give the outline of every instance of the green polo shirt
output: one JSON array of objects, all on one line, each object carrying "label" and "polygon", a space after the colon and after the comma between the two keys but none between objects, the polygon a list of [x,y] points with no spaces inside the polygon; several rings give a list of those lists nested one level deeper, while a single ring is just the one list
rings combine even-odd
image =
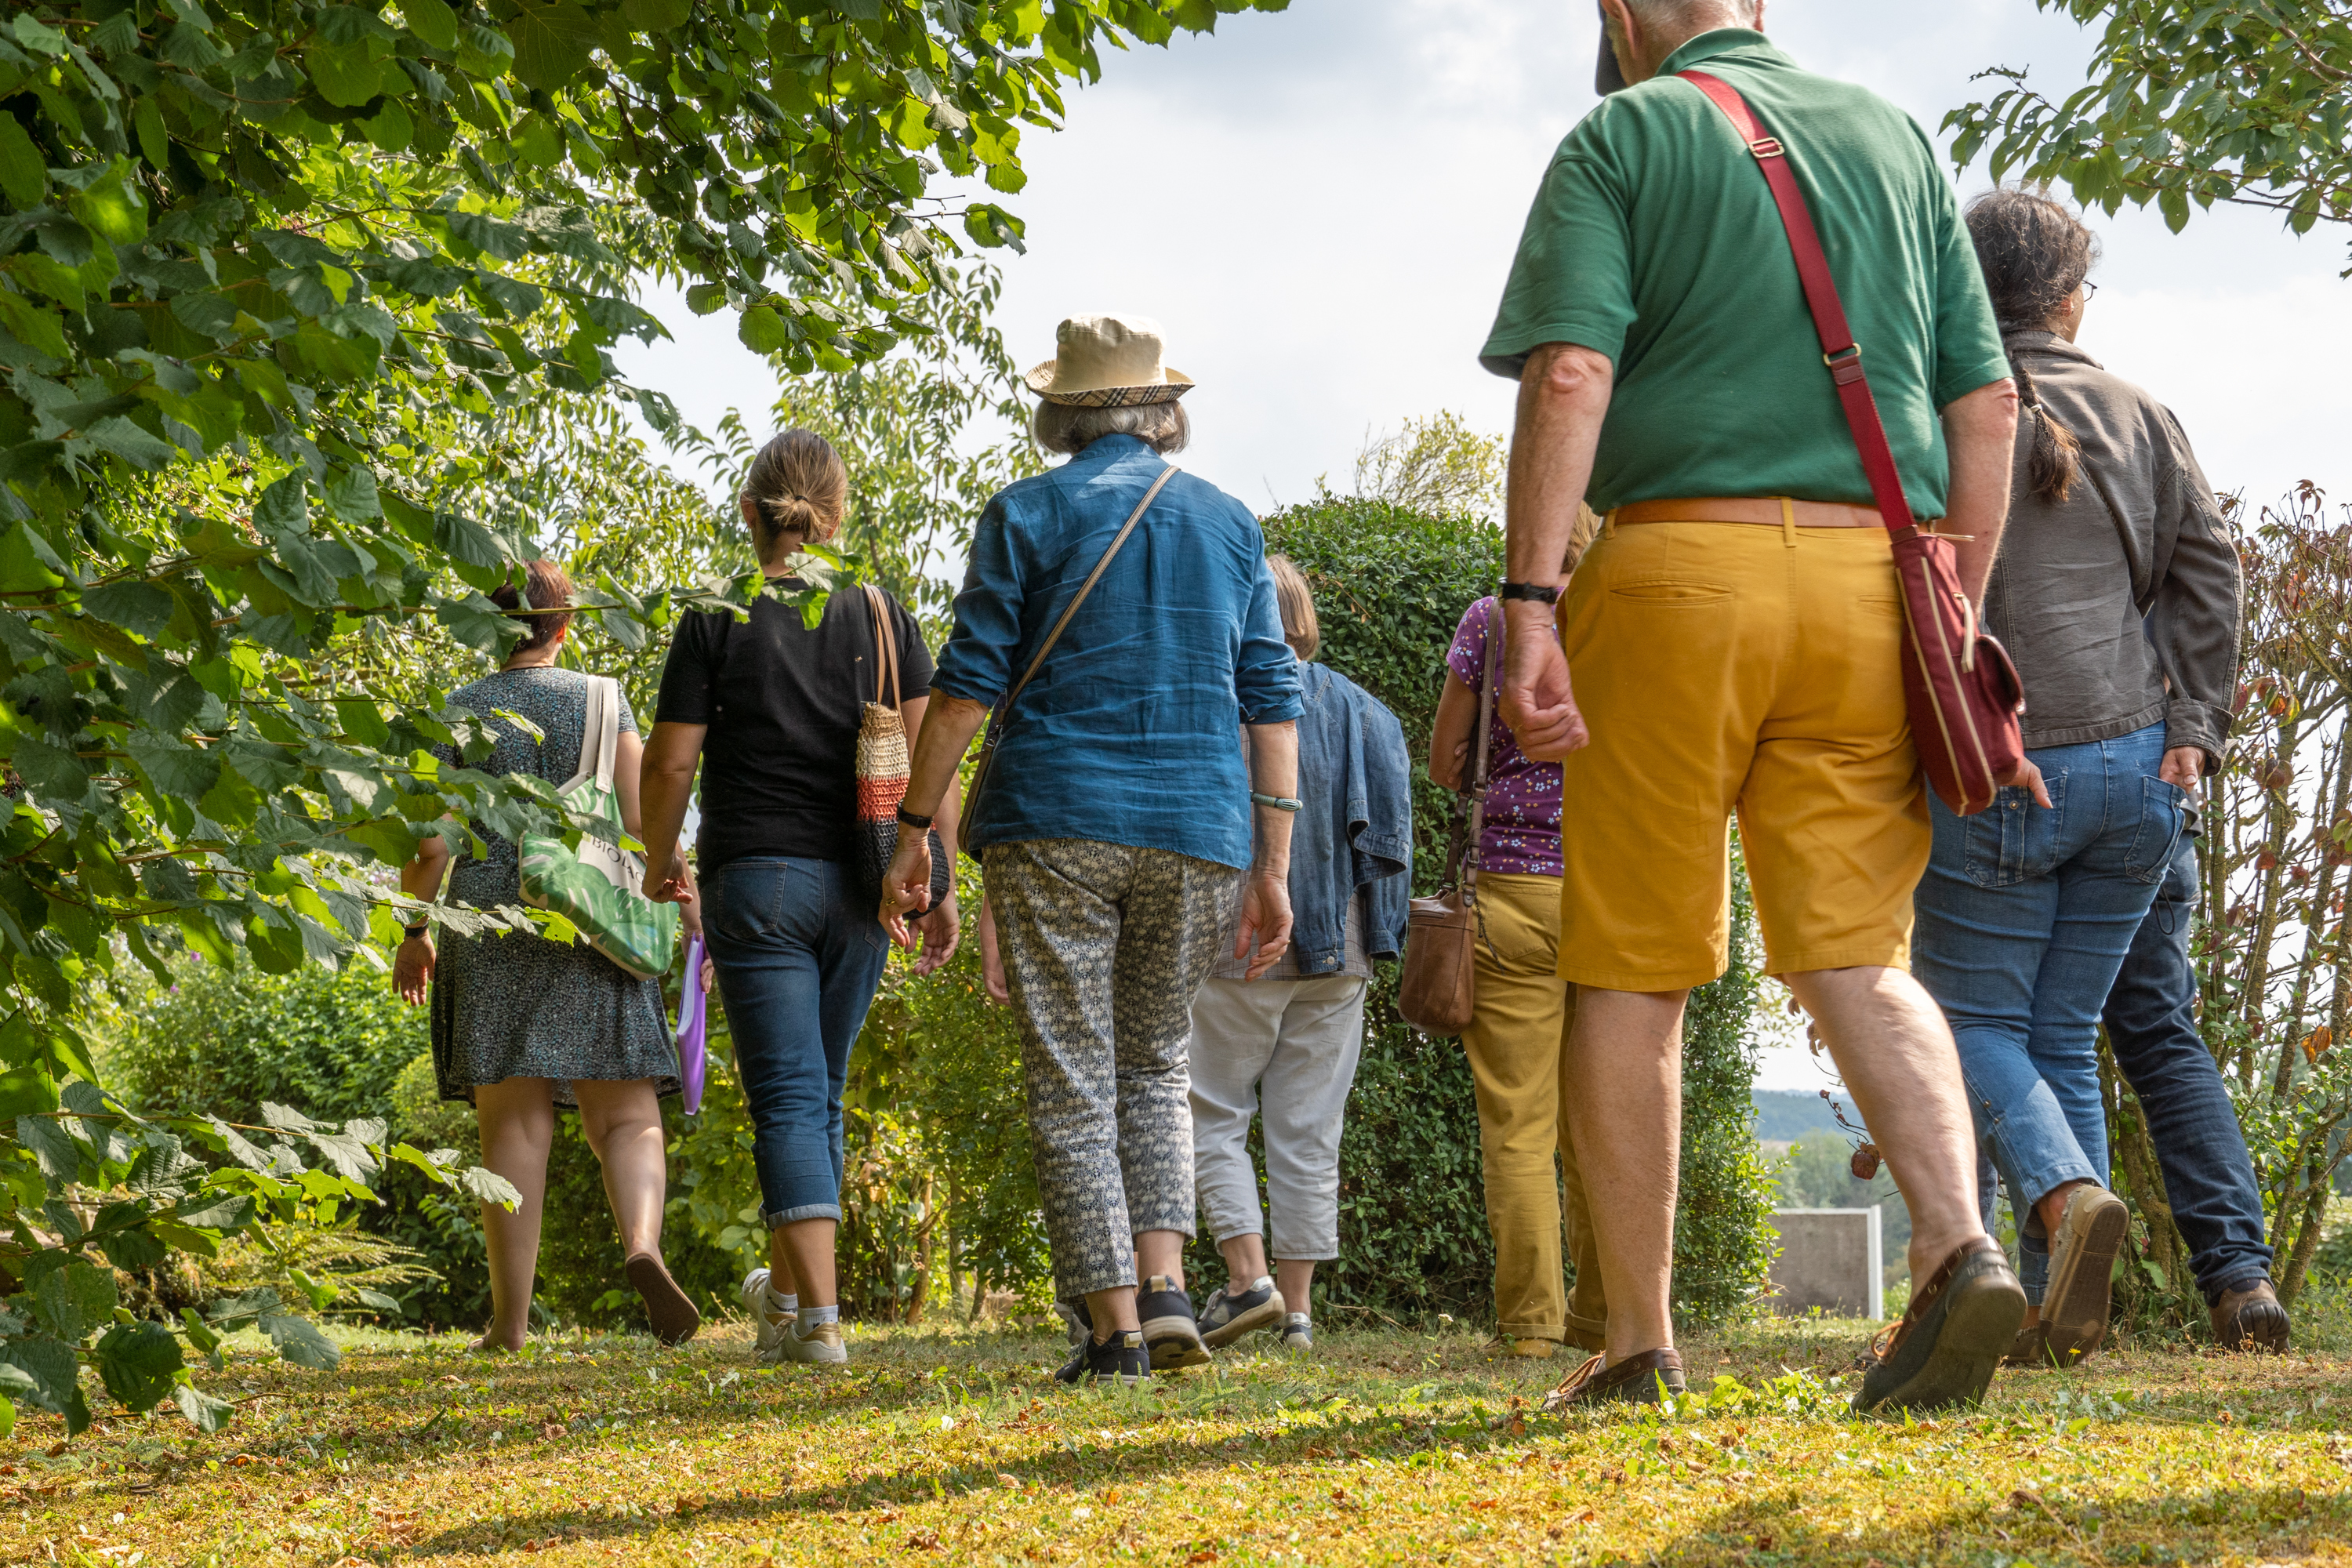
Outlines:
[{"label": "green polo shirt", "polygon": [[1727,117],[1676,71],[1698,66],[1738,89],[1767,132],[1782,141],[1822,237],[1913,510],[1927,520],[1945,513],[1949,465],[1937,411],[1963,395],[2011,374],[1975,254],[1927,135],[1901,110],[1864,89],[1806,72],[1752,29],[1706,32],[1675,52],[1656,78],[1604,99],[1560,143],[1533,206],[1482,363],[1517,380],[1530,351],[1545,343],[1580,344],[1611,356],[1617,376],[1587,497],[1597,510],[1667,497],[1772,496],[1873,505],[1768,184]]}]

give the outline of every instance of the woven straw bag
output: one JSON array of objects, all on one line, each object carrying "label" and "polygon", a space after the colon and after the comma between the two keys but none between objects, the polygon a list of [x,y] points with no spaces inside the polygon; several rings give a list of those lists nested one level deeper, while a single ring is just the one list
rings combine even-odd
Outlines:
[{"label": "woven straw bag", "polygon": [[[855,761],[858,889],[869,909],[879,910],[886,873],[898,849],[899,826],[896,816],[907,793],[910,773],[910,757],[903,715],[895,638],[890,635],[889,604],[879,589],[868,585],[863,591],[876,637],[876,690],[874,700],[863,703]],[[930,830],[932,909],[944,900],[951,889],[952,869],[938,831]]]}]

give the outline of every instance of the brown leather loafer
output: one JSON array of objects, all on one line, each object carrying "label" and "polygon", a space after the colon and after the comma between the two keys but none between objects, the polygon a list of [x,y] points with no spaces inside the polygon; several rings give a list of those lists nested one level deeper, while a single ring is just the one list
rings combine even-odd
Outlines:
[{"label": "brown leather loafer", "polygon": [[2215,1345],[2225,1352],[2263,1352],[2284,1354],[2289,1344],[2290,1321],[2270,1281],[2263,1279],[2247,1289],[2227,1290],[2210,1310]]},{"label": "brown leather loafer", "polygon": [[2026,1304],[2023,1289],[1997,1242],[1981,1236],[1958,1247],[1923,1288],[1917,1288],[1905,1317],[1883,1333],[1853,1405],[1857,1414],[1879,1409],[1929,1410],[1980,1403],[1999,1360],[2013,1346]]},{"label": "brown leather loafer", "polygon": [[1608,1365],[1603,1355],[1594,1354],[1546,1397],[1543,1410],[1554,1414],[1575,1406],[1591,1406],[1611,1403],[1659,1403],[1664,1394],[1681,1395],[1685,1390],[1685,1372],[1677,1352],[1669,1347],[1641,1352]]},{"label": "brown leather loafer", "polygon": [[2042,1321],[2048,1325],[2046,1346],[2053,1365],[2072,1366],[2096,1349],[2106,1333],[2111,1309],[2110,1277],[2127,1232],[2128,1212],[2123,1202],[2105,1188],[2087,1184],[2070,1193],[2060,1223],[2051,1236],[2050,1273],[2042,1310]]},{"label": "brown leather loafer", "polygon": [[2053,1363],[2047,1343],[2048,1331],[2046,1323],[2038,1318],[2032,1322],[2021,1326],[2009,1351],[2001,1360],[2004,1366],[2049,1370]]}]

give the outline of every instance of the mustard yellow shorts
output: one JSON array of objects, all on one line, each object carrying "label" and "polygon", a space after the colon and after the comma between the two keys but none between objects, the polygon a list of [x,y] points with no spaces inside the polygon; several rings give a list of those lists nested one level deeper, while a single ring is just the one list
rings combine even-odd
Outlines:
[{"label": "mustard yellow shorts", "polygon": [[1782,529],[1739,523],[1659,522],[1606,529],[1580,563],[1561,612],[1561,637],[1591,742],[1564,763],[1561,976],[1579,984],[1632,992],[1673,991],[1712,981],[1727,968],[1729,820],[1737,813],[1769,974],[1908,963],[1913,891],[1929,859],[1931,832],[1921,768],[1910,736],[1900,676],[1901,613],[1888,537],[1878,528]]}]

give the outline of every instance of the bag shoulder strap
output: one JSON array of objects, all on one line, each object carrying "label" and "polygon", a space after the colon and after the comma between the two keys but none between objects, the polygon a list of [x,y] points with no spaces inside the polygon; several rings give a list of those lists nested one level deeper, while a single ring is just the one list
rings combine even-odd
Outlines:
[{"label": "bag shoulder strap", "polygon": [[1155,479],[1045,639],[1019,681],[1006,693],[1000,710],[1008,712],[1018,697],[1035,678],[1061,636],[1160,492],[1179,470],[1169,464]]},{"label": "bag shoulder strap", "polygon": [[1472,784],[1467,841],[1463,863],[1462,880],[1466,899],[1475,900],[1486,805],[1491,783],[1492,731],[1504,620],[1498,597],[1490,602],[1485,637],[1486,650],[1483,674],[1477,695],[1479,709],[1475,765]]},{"label": "bag shoulder strap", "polygon": [[609,793],[613,788],[616,763],[619,708],[619,683],[611,678],[591,676],[587,678],[581,753],[575,773],[563,788],[568,790],[593,780],[600,790]]},{"label": "bag shoulder strap", "polygon": [[1780,213],[1822,349],[1823,362],[1832,374],[1852,436],[1885,525],[1892,533],[1916,527],[1864,370],[1862,346],[1855,341],[1811,211],[1790,167],[1785,145],[1760,126],[1744,98],[1726,81],[1703,71],[1686,70],[1676,74],[1706,95],[1726,115],[1756,160],[1768,183]]},{"label": "bag shoulder strap", "polygon": [[876,704],[883,704],[884,683],[887,678],[888,695],[887,706],[895,710],[902,708],[895,635],[887,598],[878,587],[869,584],[863,590],[874,629],[876,643]]}]

